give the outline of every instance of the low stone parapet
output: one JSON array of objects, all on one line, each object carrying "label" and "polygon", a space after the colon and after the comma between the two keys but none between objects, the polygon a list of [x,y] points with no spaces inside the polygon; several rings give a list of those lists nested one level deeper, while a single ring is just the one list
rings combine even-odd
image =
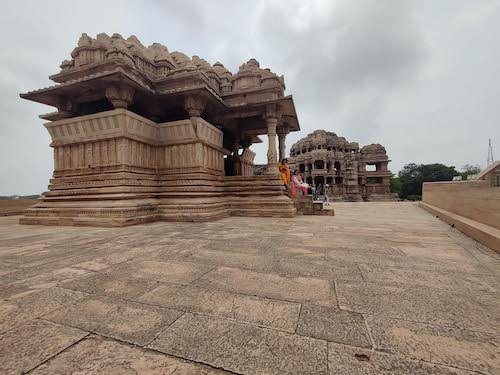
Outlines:
[{"label": "low stone parapet", "polygon": [[491,186],[489,182],[485,180],[473,180],[469,181],[429,182],[423,184],[422,202],[452,213],[478,222],[490,226],[500,229],[500,187]]},{"label": "low stone parapet", "polygon": [[479,242],[500,253],[500,230],[495,228],[467,218],[439,208],[431,205],[424,202],[420,202],[420,206],[430,213],[438,217],[449,224],[453,226],[465,234]]},{"label": "low stone parapet", "polygon": [[420,206],[476,240],[495,250],[500,252],[500,187],[491,185],[489,180],[472,180],[470,181],[429,182],[423,183],[423,194]]}]

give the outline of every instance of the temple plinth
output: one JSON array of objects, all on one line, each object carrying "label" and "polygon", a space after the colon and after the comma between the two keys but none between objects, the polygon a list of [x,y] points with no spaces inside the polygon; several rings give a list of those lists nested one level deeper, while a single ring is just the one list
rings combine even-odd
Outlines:
[{"label": "temple plinth", "polygon": [[[166,47],[156,43],[148,47],[143,46],[134,35],[126,40],[116,33],[112,37],[100,33],[95,39],[83,34],[71,55],[72,59],[62,62],[60,72],[50,77],[57,85],[20,95],[23,98],[56,107],[57,111],[41,116],[52,139],[51,146],[54,150],[54,172],[49,187],[37,204],[27,210],[19,222],[28,224],[120,226],[160,220],[196,221],[213,220],[231,215],[291,217],[295,214],[293,203],[283,192],[276,165],[277,161],[276,136],[278,131],[280,156],[284,151],[284,134],[281,130],[298,131],[299,125],[292,97],[284,95],[285,87],[283,77],[261,68],[256,60],[252,59],[240,66],[238,73],[232,74],[220,63],[211,64],[195,55],[191,58],[180,52],[169,52]],[[254,152],[248,148],[266,134],[269,140],[268,173],[263,176],[253,176]]]}]

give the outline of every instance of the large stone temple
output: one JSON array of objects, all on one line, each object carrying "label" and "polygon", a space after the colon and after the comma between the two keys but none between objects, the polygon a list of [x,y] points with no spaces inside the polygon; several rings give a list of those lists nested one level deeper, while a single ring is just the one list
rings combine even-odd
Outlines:
[{"label": "large stone temple", "polygon": [[[241,65],[235,75],[218,62],[213,65],[195,55],[191,58],[180,52],[169,52],[165,46],[156,43],[146,48],[134,35],[126,39],[118,35],[100,34],[93,38],[83,34],[71,55],[72,59],[62,62],[60,72],[50,77],[57,85],[20,95],[26,99],[56,107],[57,111],[40,116],[51,136],[54,155],[54,172],[48,190],[37,204],[29,209],[19,222],[28,224],[120,226],[159,220],[199,221],[216,219],[231,215],[292,217],[296,212],[292,201],[283,194],[276,162],[285,155],[285,137],[289,132],[300,130],[292,96],[285,96],[284,78],[264,69],[253,59]],[[251,143],[262,142],[258,135],[268,135],[267,172],[261,176],[253,176],[254,152],[249,149]]]},{"label": "large stone temple", "polygon": [[354,201],[395,200],[396,196],[390,193],[390,179],[392,174],[388,167],[389,160],[385,149],[381,144],[373,144],[365,146],[360,149],[359,144],[355,142],[349,142],[343,137],[339,137],[335,133],[322,130],[317,130],[295,143],[290,149],[289,165],[292,171],[298,169],[308,184],[316,186],[321,184],[324,192],[335,200]]}]

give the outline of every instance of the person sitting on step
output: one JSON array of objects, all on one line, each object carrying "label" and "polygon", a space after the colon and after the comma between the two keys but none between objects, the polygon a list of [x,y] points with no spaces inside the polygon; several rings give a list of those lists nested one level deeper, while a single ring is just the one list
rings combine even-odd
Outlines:
[{"label": "person sitting on step", "polygon": [[292,178],[292,196],[295,196],[296,192],[296,188],[302,191],[303,195],[307,195],[307,190],[309,186],[310,185],[304,182],[303,181],[301,175],[300,175],[298,170],[294,170]]},{"label": "person sitting on step", "polygon": [[278,162],[278,167],[283,184],[285,189],[287,189],[290,182],[290,170],[287,164],[288,161],[285,157],[279,164]]}]

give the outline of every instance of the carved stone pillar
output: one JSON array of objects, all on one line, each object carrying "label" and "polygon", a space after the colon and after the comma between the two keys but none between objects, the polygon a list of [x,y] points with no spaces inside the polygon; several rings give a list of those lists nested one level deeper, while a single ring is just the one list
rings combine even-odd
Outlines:
[{"label": "carved stone pillar", "polygon": [[242,175],[242,171],[240,157],[239,155],[240,143],[238,139],[234,139],[232,143],[232,150],[233,154],[232,158],[233,166],[233,175],[235,176]]},{"label": "carved stone pillar", "polygon": [[270,174],[278,174],[279,172],[277,165],[277,161],[276,138],[276,130],[278,119],[277,115],[275,111],[268,111],[266,117],[267,131],[268,139],[268,143],[267,160],[268,158],[267,173]]},{"label": "carved stone pillar", "polygon": [[79,108],[78,104],[71,101],[66,97],[62,96],[59,96],[59,101],[57,105],[58,110],[60,113],[61,117],[66,118],[72,117],[76,115],[78,112]]},{"label": "carved stone pillar", "polygon": [[204,97],[197,95],[189,95],[184,98],[183,106],[187,113],[190,119],[196,135],[197,133],[196,119],[201,117],[206,105],[206,100]]},{"label": "carved stone pillar", "polygon": [[128,108],[133,102],[135,90],[131,87],[126,85],[120,84],[115,84],[107,87],[105,93],[106,97],[112,104],[114,108]]},{"label": "carved stone pillar", "polygon": [[268,139],[268,143],[267,160],[268,158],[267,173],[270,174],[279,174],[279,171],[277,167],[278,157],[277,153],[276,144],[276,133],[278,122],[280,115],[277,110],[277,105],[268,105],[266,109],[266,113],[265,117],[267,128]]},{"label": "carved stone pillar", "polygon": [[197,95],[189,95],[184,98],[184,109],[187,111],[190,118],[195,117],[200,117],[204,110],[206,105],[206,100],[204,97]]},{"label": "carved stone pillar", "polygon": [[288,128],[285,126],[283,126],[278,129],[278,133],[279,153],[279,161],[283,160],[285,158],[286,152],[286,147],[285,142],[286,136],[288,133]]}]

